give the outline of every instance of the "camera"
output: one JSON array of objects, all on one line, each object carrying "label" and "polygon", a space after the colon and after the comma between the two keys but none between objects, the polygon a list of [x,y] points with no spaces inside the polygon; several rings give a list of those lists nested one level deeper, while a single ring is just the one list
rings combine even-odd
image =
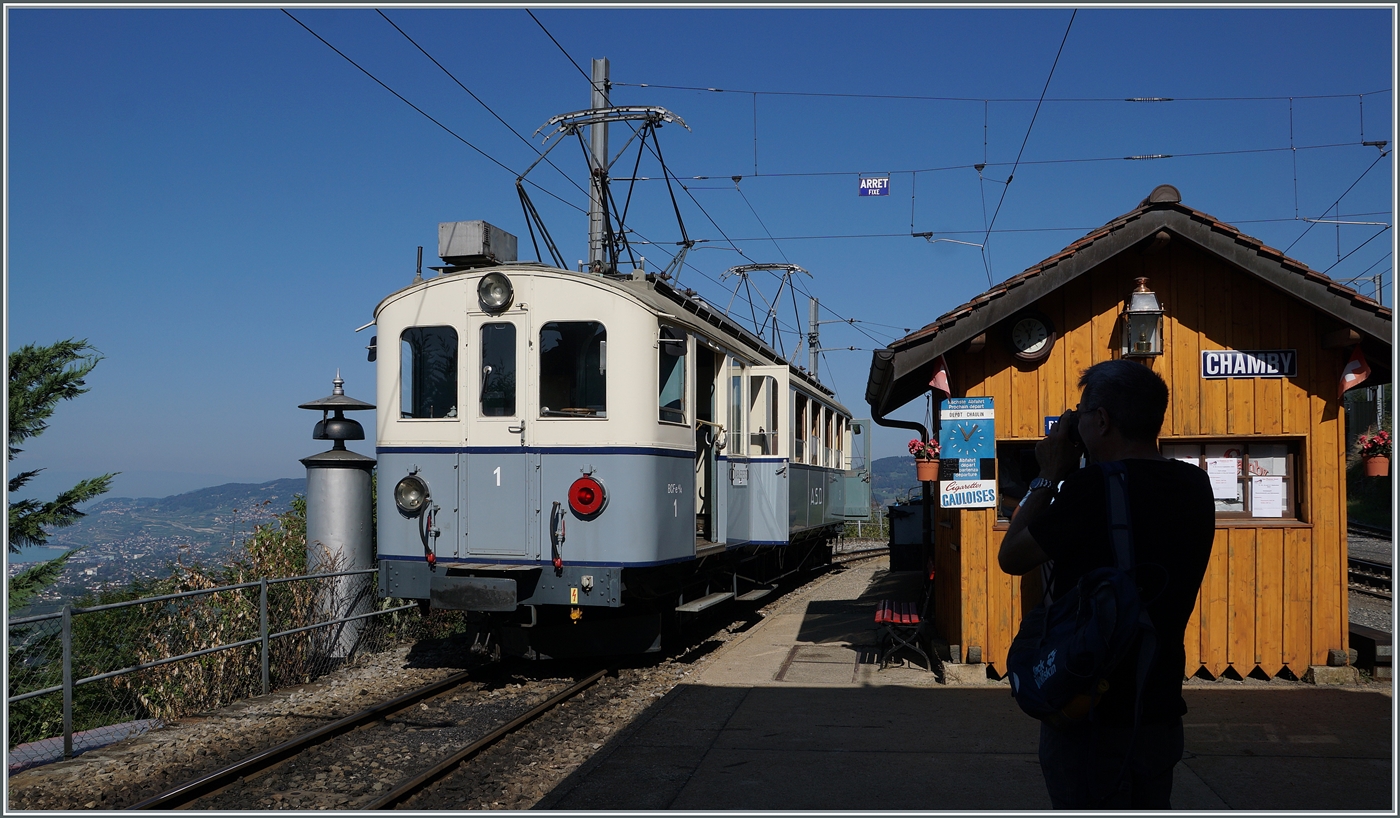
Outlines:
[{"label": "camera", "polygon": [[1078,411],[1071,409],[1064,412],[1061,416],[1058,422],[1066,431],[1067,437],[1074,446],[1081,449],[1083,448],[1083,442],[1078,429]]}]

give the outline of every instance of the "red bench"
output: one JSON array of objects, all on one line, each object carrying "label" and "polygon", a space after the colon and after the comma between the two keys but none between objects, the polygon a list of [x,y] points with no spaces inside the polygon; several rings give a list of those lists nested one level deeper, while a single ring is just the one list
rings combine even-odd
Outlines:
[{"label": "red bench", "polygon": [[881,669],[887,667],[891,656],[902,647],[910,648],[923,657],[929,670],[933,672],[933,664],[928,655],[919,643],[922,636],[921,619],[917,603],[883,600],[878,603],[875,615],[875,623],[880,626],[878,641],[881,647],[880,660]]}]

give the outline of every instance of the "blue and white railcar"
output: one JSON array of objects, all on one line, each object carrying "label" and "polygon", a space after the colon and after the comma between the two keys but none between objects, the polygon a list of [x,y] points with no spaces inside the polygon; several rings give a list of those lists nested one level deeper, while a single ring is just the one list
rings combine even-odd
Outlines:
[{"label": "blue and white railcar", "polygon": [[729,598],[761,595],[782,572],[830,559],[830,545],[846,519],[869,514],[868,473],[851,469],[853,445],[866,446],[868,428],[834,400],[831,392],[710,306],[653,275],[602,276],[526,262],[448,266],[385,298],[375,310],[377,363],[378,551],[381,596],[426,600],[433,607],[482,613],[509,652],[555,655],[656,650],[663,625],[677,613],[695,612]]}]

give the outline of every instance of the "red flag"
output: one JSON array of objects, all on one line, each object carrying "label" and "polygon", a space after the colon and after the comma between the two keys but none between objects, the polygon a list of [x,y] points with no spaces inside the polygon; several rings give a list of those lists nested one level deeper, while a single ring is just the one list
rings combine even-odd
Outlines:
[{"label": "red flag", "polygon": [[948,370],[945,357],[941,355],[936,359],[932,378],[929,383],[930,388],[939,390],[946,394],[951,394],[948,379]]},{"label": "red flag", "polygon": [[1339,398],[1347,391],[1358,386],[1368,378],[1371,370],[1359,345],[1356,345],[1350,358],[1344,367],[1339,386]]}]

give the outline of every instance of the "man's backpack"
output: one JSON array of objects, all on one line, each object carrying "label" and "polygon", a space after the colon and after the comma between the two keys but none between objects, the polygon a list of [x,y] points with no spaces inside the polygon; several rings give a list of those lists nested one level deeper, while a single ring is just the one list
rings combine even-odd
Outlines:
[{"label": "man's backpack", "polygon": [[1115,566],[1096,569],[1083,576],[1076,586],[1048,605],[1042,603],[1023,618],[1020,629],[1008,652],[1007,667],[1013,695],[1024,712],[1059,728],[1085,720],[1108,687],[1108,675],[1127,656],[1139,636],[1135,723],[1140,719],[1141,695],[1148,668],[1155,654],[1155,632],[1134,579],[1134,558],[1126,489],[1126,471],[1123,462],[1101,463],[1107,485]]}]

